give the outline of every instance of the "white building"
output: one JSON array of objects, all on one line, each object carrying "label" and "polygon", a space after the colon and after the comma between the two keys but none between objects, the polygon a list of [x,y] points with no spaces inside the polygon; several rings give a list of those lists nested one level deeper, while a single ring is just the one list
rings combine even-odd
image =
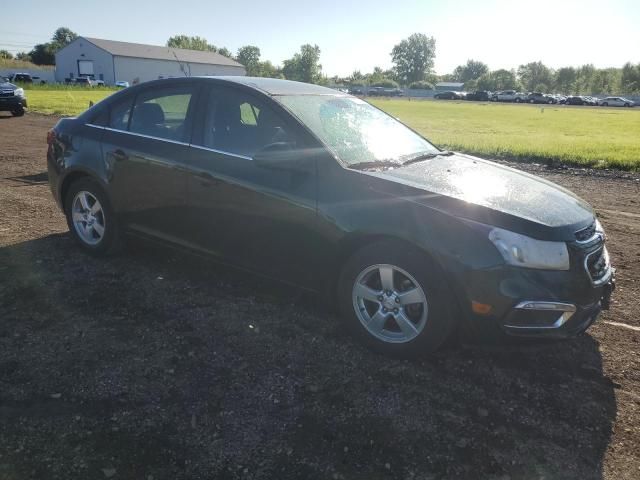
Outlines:
[{"label": "white building", "polygon": [[462,91],[464,86],[464,83],[460,82],[440,82],[435,85],[435,90],[440,91]]},{"label": "white building", "polygon": [[102,80],[108,85],[112,85],[117,81],[127,81],[131,84],[160,78],[209,75],[245,75],[246,71],[243,65],[218,53],[165,47],[83,37],[79,37],[56,53],[55,79],[59,82],[80,77],[90,77],[96,80]]}]

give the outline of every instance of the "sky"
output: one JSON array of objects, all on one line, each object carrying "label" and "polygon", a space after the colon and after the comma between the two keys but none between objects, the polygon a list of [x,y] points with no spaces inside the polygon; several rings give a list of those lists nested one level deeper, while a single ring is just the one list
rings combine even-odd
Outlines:
[{"label": "sky", "polygon": [[640,0],[581,1],[566,0],[509,1],[505,0],[457,1],[370,0],[359,2],[328,0],[305,2],[301,0],[208,0],[138,0],[134,2],[110,2],[90,0],[21,0],[19,22],[0,22],[0,49],[7,49],[13,53],[30,50],[33,44],[47,42],[57,27],[65,26],[84,36],[149,44],[164,45],[169,37],[176,34],[199,35],[218,47],[225,46],[235,53],[240,46],[251,44],[260,47],[263,60],[270,60],[277,65],[294,54],[305,43],[317,44],[321,50],[321,61],[325,75],[347,76],[355,70],[368,73],[377,65],[385,69],[392,67],[390,53],[394,45],[413,33],[423,33],[436,38],[435,72],[439,74],[451,73],[454,68],[472,58],[487,63],[492,70],[500,68],[512,69],[521,64],[539,60],[554,68],[592,63],[597,67],[619,67],[628,61],[640,64]]}]

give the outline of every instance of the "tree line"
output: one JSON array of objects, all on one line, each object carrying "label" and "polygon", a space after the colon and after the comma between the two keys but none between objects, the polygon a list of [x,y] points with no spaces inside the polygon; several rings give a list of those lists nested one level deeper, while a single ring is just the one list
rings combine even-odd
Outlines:
[{"label": "tree line", "polygon": [[458,66],[452,74],[441,76],[443,81],[454,81],[463,82],[465,90],[488,90],[493,91],[514,89],[531,92],[577,94],[640,93],[640,64],[627,63],[621,68],[609,68],[599,69],[590,63],[577,67],[568,66],[557,69],[553,69],[545,65],[540,61],[520,65],[517,69],[510,70],[502,69],[490,71],[487,65],[475,60],[468,60],[466,64]]},{"label": "tree line", "polygon": [[[500,69],[491,71],[485,63],[471,59],[454,69],[453,73],[437,76],[433,69],[436,56],[436,39],[421,33],[415,33],[394,46],[390,53],[393,68],[385,70],[376,66],[371,73],[363,73],[357,70],[347,77],[328,77],[323,74],[320,59],[321,50],[317,45],[305,44],[279,67],[268,60],[262,60],[260,48],[253,45],[240,46],[235,55],[226,47],[218,47],[200,36],[172,35],[166,42],[167,47],[212,51],[236,60],[244,66],[249,76],[280,78],[320,84],[333,84],[349,86],[376,86],[432,89],[438,81],[464,82],[464,90],[486,90],[495,91],[512,89],[526,91],[554,92],[572,94],[640,93],[640,64],[627,63],[621,68],[611,68],[599,69],[590,64],[574,67],[570,66],[552,70],[540,61],[523,64],[512,70]],[[31,51],[18,53],[15,59],[30,61],[39,65],[54,65],[56,52],[79,36],[66,27],[60,27],[54,33],[50,42],[36,45]],[[0,50],[0,58],[13,58],[10,52]]]}]

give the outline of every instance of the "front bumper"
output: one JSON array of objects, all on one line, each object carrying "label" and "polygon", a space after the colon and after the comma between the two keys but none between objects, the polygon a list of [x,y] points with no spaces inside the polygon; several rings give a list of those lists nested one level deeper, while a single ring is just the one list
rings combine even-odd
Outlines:
[{"label": "front bumper", "polygon": [[11,96],[0,96],[0,111],[14,111],[20,109],[27,109],[27,101],[25,97],[18,97],[13,95]]},{"label": "front bumper", "polygon": [[[590,244],[585,248],[572,250],[572,265],[569,271],[552,271],[525,269],[506,266],[461,272],[456,280],[466,298],[461,301],[469,307],[463,309],[469,322],[474,322],[476,327],[495,326],[510,335],[544,337],[570,337],[584,332],[597,318],[602,309],[608,309],[612,293],[615,288],[615,270],[609,263],[609,259],[604,244]],[[588,273],[600,267],[597,261],[589,261],[601,253],[603,263],[601,276],[595,278]],[[481,313],[474,312],[474,303],[492,307]]]}]

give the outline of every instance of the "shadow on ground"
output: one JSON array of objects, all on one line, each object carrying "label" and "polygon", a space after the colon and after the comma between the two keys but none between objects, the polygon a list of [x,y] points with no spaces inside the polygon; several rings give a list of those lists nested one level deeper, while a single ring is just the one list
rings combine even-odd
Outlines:
[{"label": "shadow on ground", "polygon": [[588,334],[570,341],[499,347],[458,345],[420,362],[399,361],[369,353],[344,335],[338,320],[306,295],[225,269],[191,255],[137,243],[128,252],[112,259],[95,259],[78,251],[68,235],[54,235],[0,249],[0,453],[0,478],[206,478],[405,478],[568,478],[602,479],[602,464],[616,412],[612,382],[603,375],[598,343]]},{"label": "shadow on ground", "polygon": [[47,172],[41,172],[41,173],[30,175],[26,175],[11,177],[6,177],[7,180],[11,180],[28,185],[37,185],[44,184],[48,183],[48,176]]}]

